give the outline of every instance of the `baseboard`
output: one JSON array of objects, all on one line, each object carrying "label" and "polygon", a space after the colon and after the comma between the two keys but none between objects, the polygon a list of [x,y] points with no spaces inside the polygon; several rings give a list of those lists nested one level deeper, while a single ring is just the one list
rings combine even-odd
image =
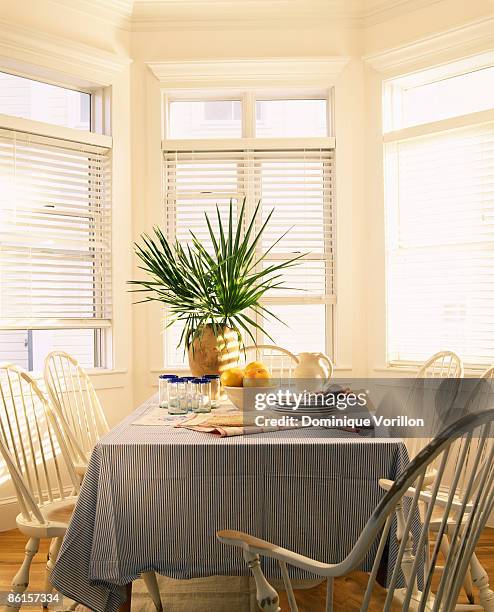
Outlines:
[{"label": "baseboard", "polygon": [[[11,496],[0,499],[0,532],[11,530],[16,528],[16,517],[20,512],[18,501],[16,496]],[[69,495],[73,489],[73,485],[65,485],[63,489],[65,495]]]},{"label": "baseboard", "polygon": [[16,528],[16,517],[19,513],[19,507],[17,499],[15,496],[5,498],[0,501],[0,531],[7,531]]}]

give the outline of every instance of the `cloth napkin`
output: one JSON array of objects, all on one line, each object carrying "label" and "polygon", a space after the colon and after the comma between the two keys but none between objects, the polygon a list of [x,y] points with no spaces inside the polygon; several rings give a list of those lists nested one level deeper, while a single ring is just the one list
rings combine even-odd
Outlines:
[{"label": "cloth napkin", "polygon": [[249,435],[289,429],[293,429],[293,427],[286,427],[276,426],[262,427],[255,424],[254,416],[239,413],[237,414],[224,414],[220,415],[202,414],[197,414],[176,424],[175,427],[181,428],[185,428],[201,432],[210,433],[222,437],[228,437],[242,435]]}]

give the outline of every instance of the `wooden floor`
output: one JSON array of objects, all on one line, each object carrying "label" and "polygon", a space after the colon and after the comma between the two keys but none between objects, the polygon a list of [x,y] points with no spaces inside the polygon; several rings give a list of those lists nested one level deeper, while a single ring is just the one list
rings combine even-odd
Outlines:
[{"label": "wooden floor", "polygon": [[[0,591],[9,590],[11,581],[22,560],[24,547],[26,540],[17,530],[5,532],[0,532]],[[336,580],[335,587],[334,607],[336,612],[357,612],[366,583],[367,575],[359,572],[354,572],[347,577]],[[295,591],[300,612],[319,612],[324,610],[325,585],[322,584],[312,589]],[[491,589],[494,583],[494,529],[486,529],[477,548],[477,552],[479,559],[491,578]],[[40,551],[34,559],[31,572],[30,590],[42,590],[44,582],[44,571],[46,563],[47,542],[43,541],[40,546]],[[375,596],[371,611],[376,612],[381,612],[384,599],[384,589]],[[289,610],[285,595],[282,591],[280,595],[282,612]]]}]

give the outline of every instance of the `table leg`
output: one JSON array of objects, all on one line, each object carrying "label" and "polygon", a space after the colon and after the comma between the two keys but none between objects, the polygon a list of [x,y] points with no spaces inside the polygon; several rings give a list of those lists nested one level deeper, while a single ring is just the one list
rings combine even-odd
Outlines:
[{"label": "table leg", "polygon": [[118,612],[130,612],[131,610],[132,594],[132,582],[126,585],[126,601],[118,608]]}]

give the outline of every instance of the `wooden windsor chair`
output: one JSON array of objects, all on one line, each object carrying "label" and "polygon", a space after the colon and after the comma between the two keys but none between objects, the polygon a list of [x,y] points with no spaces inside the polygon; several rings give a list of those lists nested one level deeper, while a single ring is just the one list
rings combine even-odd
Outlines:
[{"label": "wooden windsor chair", "polygon": [[[92,450],[100,438],[110,430],[98,397],[89,376],[75,358],[63,351],[54,351],[47,355],[45,360],[44,375],[46,387],[52,403],[52,407],[65,436],[68,448],[77,473],[81,478],[85,475]],[[162,610],[162,604],[155,572],[143,572],[142,577],[156,610]]]},{"label": "wooden windsor chair", "polygon": [[293,371],[298,363],[298,357],[288,350],[275,345],[260,344],[258,345],[251,345],[246,347],[241,350],[241,358],[246,364],[252,361],[262,361],[274,376],[281,379],[292,378]]},{"label": "wooden windsor chair", "polygon": [[[245,533],[227,530],[218,532],[217,536],[221,542],[241,549],[255,579],[258,605],[265,612],[279,612],[279,596],[263,575],[260,556],[270,557],[278,561],[285,586],[291,612],[298,610],[287,567],[291,565],[327,579],[326,612],[333,611],[334,579],[357,569],[372,547],[376,551],[366,590],[362,593],[361,612],[368,610],[375,594],[376,579],[395,513],[397,518],[398,554],[382,607],[383,612],[388,612],[394,608],[404,611],[415,610],[422,612],[450,612],[455,609],[460,589],[476,544],[494,506],[494,446],[486,443],[494,433],[494,409],[482,413],[465,415],[422,449],[395,482],[381,481],[381,485],[387,492],[371,516],[351,551],[341,562],[332,564],[318,561]],[[439,506],[442,514],[439,535],[440,539],[453,512],[458,520],[451,536],[450,549],[444,561],[444,569],[433,593],[432,586],[440,548],[437,540],[427,564],[420,561],[425,558],[432,511]],[[447,496],[438,495],[453,442],[462,438],[464,451],[456,468],[452,485]],[[471,448],[475,456],[467,485],[471,491],[474,481],[479,483],[470,500],[457,501],[455,485],[463,469],[466,453]],[[429,466],[438,459],[440,465],[433,488],[429,491],[424,489],[424,481]],[[426,503],[428,509],[420,524],[420,533],[412,528],[418,513],[418,501]],[[478,443],[472,446],[474,438]]]},{"label": "wooden windsor chair", "polygon": [[[440,351],[429,358],[421,367],[418,372],[414,382],[411,386],[404,409],[406,415],[410,410],[410,405],[416,401],[416,396],[421,393],[424,383],[424,379],[453,379],[451,383],[446,390],[450,397],[443,396],[441,400],[443,404],[449,403],[453,404],[459,389],[459,380],[464,376],[464,367],[462,361],[458,355],[451,351]],[[414,457],[420,449],[428,443],[429,439],[425,438],[414,438],[405,441],[410,458]]]},{"label": "wooden windsor chair", "polygon": [[109,426],[91,380],[75,358],[63,351],[55,351],[48,354],[45,360],[44,375],[45,383],[52,407],[60,423],[67,440],[67,444],[77,473],[82,477],[86,472],[88,462],[93,449],[100,437],[109,431]]},{"label": "wooden windsor chair", "polygon": [[[444,416],[449,420],[459,409],[463,414],[486,411],[493,400],[492,386],[487,383],[494,378],[494,366],[486,370],[479,379],[444,378],[435,389],[435,414],[431,416],[429,425],[433,430],[438,431],[437,424]],[[458,610],[483,610],[494,612],[494,595],[490,589],[488,576],[474,552],[464,578],[463,587],[469,603],[459,606]],[[442,519],[441,509],[435,508],[429,524],[430,536],[438,541],[443,557],[448,555],[450,547],[450,534],[456,523],[457,519],[454,513],[450,516],[444,534],[438,536]],[[450,494],[449,482],[453,481],[454,471],[462,455],[463,439],[455,442],[450,449],[445,481],[440,484],[439,493],[443,497]],[[471,468],[471,461],[474,456],[473,452],[468,452],[464,464],[464,471],[459,477],[455,493],[455,502],[460,505],[464,501],[467,509],[464,516],[467,516],[470,508],[466,485]],[[439,466],[439,460],[430,464],[422,484],[424,490],[431,491],[436,483]],[[417,378],[410,391],[403,413],[407,415],[410,411],[415,414],[414,401],[421,402],[414,396],[421,391],[420,385],[425,380]],[[430,441],[425,438],[414,438],[406,440],[408,450],[412,459]],[[468,392],[463,388],[468,386],[469,381],[475,383],[464,403],[456,401]],[[442,373],[454,372],[456,374],[463,371],[458,365],[459,357],[456,366],[451,371],[447,365]],[[418,506],[423,515],[428,510],[425,502]],[[436,564],[436,571],[442,571],[444,566]],[[478,590],[478,596],[474,591],[474,585]],[[487,446],[493,442],[489,439],[486,443]],[[434,363],[433,357],[428,363]],[[475,603],[478,598],[480,606]],[[470,495],[475,491],[475,485]],[[439,372],[436,366],[435,373]]]},{"label": "wooden windsor chair", "polygon": [[[64,437],[46,399],[35,381],[24,370],[13,364],[2,364],[0,368],[0,452],[11,476],[21,513],[15,519],[20,532],[28,537],[23,563],[12,580],[12,594],[20,596],[28,587],[32,559],[38,551],[40,539],[51,539],[46,571],[45,592],[51,592],[50,574],[55,562],[79,493],[79,479],[74,469]],[[9,604],[9,609],[18,610],[21,604],[14,601]]]},{"label": "wooden windsor chair", "polygon": [[[441,513],[433,513],[430,523],[430,531],[439,543],[440,549],[444,557],[448,555],[451,547],[450,542],[451,535],[457,524],[465,521],[468,515],[468,508],[479,485],[479,480],[474,481],[469,490],[469,473],[473,468],[472,464],[475,459],[475,455],[470,446],[465,452],[463,439],[459,439],[451,447],[448,461],[449,471],[448,480],[452,483],[459,462],[465,453],[463,468],[458,477],[458,482],[456,486],[455,500],[458,504],[465,500],[467,507],[467,511],[462,517],[454,513],[449,519],[442,535],[438,540],[442,519]],[[489,612],[494,612],[494,594],[490,588],[489,578],[487,573],[481,564],[474,550],[471,556],[470,562],[465,575],[463,586],[469,605],[464,605],[463,609],[470,610],[479,609],[476,603],[477,598],[480,604],[480,609]],[[494,365],[485,371],[479,378],[470,393],[465,406],[465,412],[474,414],[486,411],[494,398],[492,383],[494,379]],[[439,487],[439,494],[444,496],[449,494],[451,487],[447,484]],[[494,443],[490,437],[485,444],[487,449]],[[444,570],[444,566],[436,566],[440,570]],[[475,447],[476,442],[474,439],[471,446]],[[474,586],[478,591],[478,596],[474,590]]]},{"label": "wooden windsor chair", "polygon": [[417,378],[461,378],[464,374],[464,367],[462,361],[458,355],[451,351],[441,351],[431,356],[422,366],[417,373]]}]

